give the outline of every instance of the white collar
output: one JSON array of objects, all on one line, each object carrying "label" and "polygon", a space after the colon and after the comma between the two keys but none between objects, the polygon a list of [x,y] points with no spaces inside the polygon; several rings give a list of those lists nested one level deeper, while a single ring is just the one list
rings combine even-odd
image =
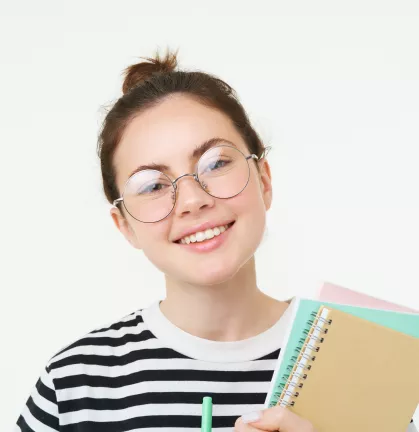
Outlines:
[{"label": "white collar", "polygon": [[199,360],[213,362],[243,362],[258,359],[267,355],[279,349],[282,343],[288,321],[287,317],[291,308],[289,306],[286,311],[274,325],[265,331],[253,337],[244,340],[229,342],[208,340],[190,334],[179,328],[166,318],[160,308],[160,301],[158,301],[142,311],[143,320],[148,329],[159,339],[162,344],[172,349],[189,357]]}]

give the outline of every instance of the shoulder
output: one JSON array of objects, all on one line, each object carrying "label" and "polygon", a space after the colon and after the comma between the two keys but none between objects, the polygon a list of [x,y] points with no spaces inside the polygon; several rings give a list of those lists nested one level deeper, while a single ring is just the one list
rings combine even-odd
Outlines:
[{"label": "shoulder", "polygon": [[52,357],[47,364],[46,368],[48,372],[52,372],[57,369],[71,366],[77,364],[92,364],[109,366],[114,362],[118,363],[127,352],[126,346],[129,344],[145,348],[151,345],[155,346],[157,341],[155,337],[148,329],[144,323],[143,316],[143,308],[124,316],[119,320],[97,328],[93,330],[66,346]]}]

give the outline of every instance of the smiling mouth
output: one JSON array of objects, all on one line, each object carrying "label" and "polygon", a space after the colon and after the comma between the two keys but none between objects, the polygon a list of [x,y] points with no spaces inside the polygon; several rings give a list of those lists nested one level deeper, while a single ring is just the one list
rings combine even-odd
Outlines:
[{"label": "smiling mouth", "polygon": [[228,224],[223,225],[202,231],[197,232],[191,235],[185,237],[176,241],[175,243],[180,244],[193,244],[204,243],[207,241],[219,236],[229,229],[235,222],[235,221]]}]

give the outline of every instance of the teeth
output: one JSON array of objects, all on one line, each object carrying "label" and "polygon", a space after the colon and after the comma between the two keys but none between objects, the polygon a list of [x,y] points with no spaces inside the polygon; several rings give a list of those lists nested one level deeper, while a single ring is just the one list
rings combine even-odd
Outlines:
[{"label": "teeth", "polygon": [[[197,242],[201,242],[205,240],[206,238],[206,236],[204,232],[197,232],[196,235],[196,240]],[[187,237],[188,238],[187,236],[185,239],[185,241]]]},{"label": "teeth", "polygon": [[205,232],[206,238],[209,239],[213,238],[215,235],[213,229],[207,229]]},{"label": "teeth", "polygon": [[216,227],[212,229],[208,229],[204,231],[197,232],[197,233],[185,237],[180,240],[180,243],[184,244],[188,244],[197,242],[201,242],[219,235],[224,232],[228,229],[228,225],[224,225],[222,226]]}]

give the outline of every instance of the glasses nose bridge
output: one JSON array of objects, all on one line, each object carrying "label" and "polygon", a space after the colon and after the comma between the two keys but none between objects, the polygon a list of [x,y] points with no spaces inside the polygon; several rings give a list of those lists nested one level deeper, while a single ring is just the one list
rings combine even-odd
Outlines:
[{"label": "glasses nose bridge", "polygon": [[196,173],[187,173],[178,177],[172,182],[174,186],[175,190],[176,190],[178,186],[177,183],[179,180],[185,177],[189,177],[189,176],[193,177],[196,182],[200,183]]}]

